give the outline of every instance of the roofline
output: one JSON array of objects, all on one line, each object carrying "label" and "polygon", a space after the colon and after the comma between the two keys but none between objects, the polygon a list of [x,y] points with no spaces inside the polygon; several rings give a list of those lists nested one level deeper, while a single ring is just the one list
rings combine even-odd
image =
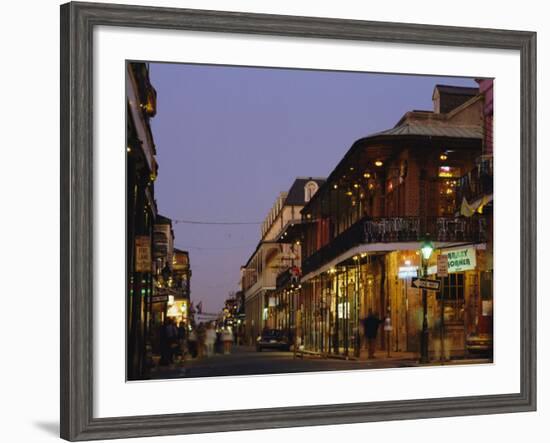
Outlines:
[{"label": "roofline", "polygon": [[344,156],[327,177],[325,182],[321,185],[316,193],[312,197],[309,202],[306,203],[302,209],[302,213],[307,208],[315,201],[328,185],[334,177],[337,170],[353,155],[360,145],[373,142],[387,140],[396,141],[403,140],[426,139],[430,141],[435,140],[445,140],[468,141],[480,141],[480,138],[455,137],[451,136],[432,136],[412,134],[394,135],[376,133],[356,140],[349,149]]},{"label": "roofline", "polygon": [[473,87],[459,86],[440,84],[436,84],[434,87],[432,94],[432,100],[433,102],[435,95],[437,89],[438,91],[438,88],[449,88],[454,89],[457,91],[454,95],[470,95],[472,94],[458,92],[460,90],[464,91],[469,90],[467,89],[473,90],[477,89],[477,93],[471,95],[476,95],[479,94],[479,86],[476,88],[474,85]]},{"label": "roofline", "polygon": [[322,181],[326,180],[326,177],[319,177],[301,176],[297,176],[295,180],[301,179],[302,180],[307,180]]}]

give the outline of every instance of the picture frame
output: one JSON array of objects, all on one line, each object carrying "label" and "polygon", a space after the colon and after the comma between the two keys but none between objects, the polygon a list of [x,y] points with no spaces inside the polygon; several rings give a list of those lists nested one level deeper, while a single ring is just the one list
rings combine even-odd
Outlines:
[{"label": "picture frame", "polygon": [[[61,437],[70,441],[291,427],[530,411],[536,410],[536,35],[532,32],[304,17],[89,3],[69,3],[61,6],[61,238],[61,354]],[[99,418],[93,416],[94,390],[93,355],[93,287],[94,269],[93,233],[94,217],[93,194],[94,187],[93,162],[93,29],[98,26],[104,26],[234,33],[307,38],[313,38],[476,48],[505,49],[519,51],[521,63],[521,139],[520,190],[521,194],[520,343],[520,393],[510,394],[452,397],[243,410],[187,413]]]}]

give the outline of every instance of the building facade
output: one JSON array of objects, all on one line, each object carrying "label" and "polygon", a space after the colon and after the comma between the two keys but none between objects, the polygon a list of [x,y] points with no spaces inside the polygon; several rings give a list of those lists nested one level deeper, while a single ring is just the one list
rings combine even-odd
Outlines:
[{"label": "building facade", "polygon": [[288,226],[301,223],[301,210],[323,183],[323,178],[296,178],[288,192],[283,192],[279,195],[261,227],[261,238],[255,250],[247,262],[241,269],[241,287],[245,301],[245,314],[244,343],[253,344],[258,336],[264,328],[277,328],[289,331],[293,330],[291,314],[294,310],[290,308],[290,301],[277,286],[279,276],[300,263],[300,248],[292,243],[283,243],[279,241],[281,233],[286,230]]},{"label": "building facade", "polygon": [[[413,285],[413,279],[420,276],[435,279],[437,255],[447,256],[449,275],[441,279],[441,291],[428,291],[427,304],[429,335],[429,351],[431,358],[461,357],[483,349],[473,345],[471,339],[479,334],[482,314],[492,312],[492,197],[486,195],[472,204],[475,210],[465,217],[461,212],[462,197],[466,189],[464,177],[479,170],[483,160],[487,119],[484,93],[477,89],[438,85],[433,93],[434,111],[412,111],[405,114],[393,128],[356,141],[320,188],[301,211],[302,219],[298,229],[288,233],[282,241],[301,245],[302,266],[300,274],[295,330],[304,349],[323,354],[359,356],[361,349],[361,322],[370,310],[386,321],[384,331],[378,335],[378,346],[386,351],[419,352],[423,319],[422,291]],[[428,238],[436,249],[424,267],[419,254],[420,244]],[[490,335],[492,328],[486,318],[485,332]],[[492,182],[492,176],[485,176],[485,180]]]},{"label": "building facade", "polygon": [[146,342],[149,320],[148,298],[152,295],[153,286],[152,246],[153,227],[157,214],[156,202],[154,196],[154,183],[157,173],[156,151],[150,127],[150,120],[156,114],[156,92],[149,80],[148,66],[144,63],[127,63],[126,69],[127,129],[126,134],[127,212],[127,274],[126,279],[127,291],[127,372],[130,379],[141,377],[146,369]]}]

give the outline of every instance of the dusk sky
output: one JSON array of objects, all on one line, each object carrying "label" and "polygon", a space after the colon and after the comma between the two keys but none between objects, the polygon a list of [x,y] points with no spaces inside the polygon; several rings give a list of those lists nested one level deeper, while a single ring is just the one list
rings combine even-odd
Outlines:
[{"label": "dusk sky", "polygon": [[[288,190],[296,177],[327,177],[355,140],[375,132],[392,127],[406,111],[417,109],[432,110],[431,96],[435,84],[478,86],[472,79],[359,73],[152,63],[150,67],[151,82],[157,92],[157,114],[151,121],[159,168],[155,189],[159,213],[173,219],[213,222],[262,222],[280,192]],[[260,239],[260,224],[230,225],[203,225],[176,223],[174,227],[176,247],[189,251],[192,272],[191,299],[195,304],[203,300],[203,311],[218,312],[229,292],[237,290],[240,266],[246,263]]]}]

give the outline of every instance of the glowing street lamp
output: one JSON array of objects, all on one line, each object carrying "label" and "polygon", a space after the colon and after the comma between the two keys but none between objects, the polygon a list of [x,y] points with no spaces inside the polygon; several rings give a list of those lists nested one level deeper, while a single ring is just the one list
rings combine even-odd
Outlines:
[{"label": "glowing street lamp", "polygon": [[428,261],[434,249],[433,243],[428,240],[426,240],[422,242],[420,250],[423,258],[426,261]]}]

